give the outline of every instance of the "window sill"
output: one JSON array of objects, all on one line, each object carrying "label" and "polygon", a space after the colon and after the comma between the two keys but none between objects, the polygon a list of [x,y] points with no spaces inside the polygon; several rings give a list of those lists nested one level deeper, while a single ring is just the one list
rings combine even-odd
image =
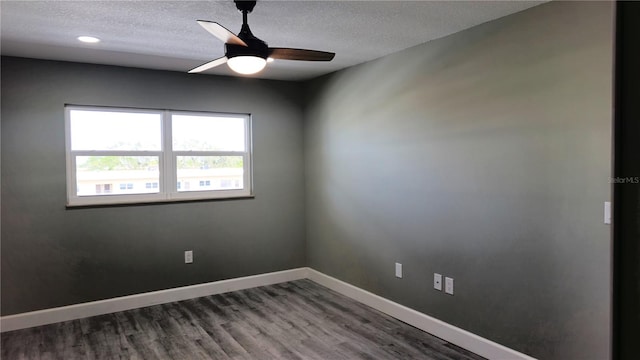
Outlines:
[{"label": "window sill", "polygon": [[68,204],[64,207],[68,210],[95,208],[124,207],[135,206],[142,206],[163,205],[181,203],[190,203],[213,202],[217,202],[241,200],[248,200],[255,199],[255,195],[246,195],[244,196],[230,197],[189,199],[165,199],[149,201],[129,202],[117,202],[98,204]]}]

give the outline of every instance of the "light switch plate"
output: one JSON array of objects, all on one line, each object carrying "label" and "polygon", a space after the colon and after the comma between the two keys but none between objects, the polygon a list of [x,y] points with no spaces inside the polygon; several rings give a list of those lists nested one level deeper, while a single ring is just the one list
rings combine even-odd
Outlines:
[{"label": "light switch plate", "polygon": [[442,291],[442,275],[437,273],[434,273],[434,284],[433,282],[434,289],[441,291]]},{"label": "light switch plate", "polygon": [[604,205],[604,224],[611,224],[611,202],[605,202]]},{"label": "light switch plate", "polygon": [[402,264],[400,263],[395,263],[395,275],[397,278],[401,278],[403,277]]},{"label": "light switch plate", "polygon": [[445,277],[445,292],[448,294],[453,295],[454,293],[454,280],[453,278]]},{"label": "light switch plate", "polygon": [[184,254],[185,262],[186,263],[193,263],[193,251],[191,250],[187,251],[186,250]]}]

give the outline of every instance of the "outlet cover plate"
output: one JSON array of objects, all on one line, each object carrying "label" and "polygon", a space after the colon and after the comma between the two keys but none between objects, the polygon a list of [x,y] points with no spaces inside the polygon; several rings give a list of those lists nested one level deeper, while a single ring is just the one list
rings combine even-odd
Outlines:
[{"label": "outlet cover plate", "polygon": [[185,251],[184,255],[185,263],[190,264],[188,263],[193,263],[193,251],[191,250],[187,251]]},{"label": "outlet cover plate", "polygon": [[434,289],[439,290],[437,291],[442,291],[442,275],[437,273],[434,273],[434,277],[433,282]]}]

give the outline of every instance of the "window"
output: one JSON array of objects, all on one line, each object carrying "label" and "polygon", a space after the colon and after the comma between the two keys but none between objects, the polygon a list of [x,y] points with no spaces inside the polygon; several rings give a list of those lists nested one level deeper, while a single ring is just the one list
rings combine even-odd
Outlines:
[{"label": "window", "polygon": [[239,182],[235,179],[221,179],[220,182],[220,188],[235,188],[239,187]]},{"label": "window", "polygon": [[158,182],[155,182],[151,183],[149,182],[145,184],[145,188],[150,189],[156,189],[160,186],[158,186]]},{"label": "window", "polygon": [[66,119],[67,189],[69,206],[107,204],[151,202],[243,197],[252,195],[251,182],[251,115],[132,109],[126,109],[65,106]]},{"label": "window", "polygon": [[98,194],[110,194],[111,192],[111,184],[96,184],[95,187],[95,193]]}]

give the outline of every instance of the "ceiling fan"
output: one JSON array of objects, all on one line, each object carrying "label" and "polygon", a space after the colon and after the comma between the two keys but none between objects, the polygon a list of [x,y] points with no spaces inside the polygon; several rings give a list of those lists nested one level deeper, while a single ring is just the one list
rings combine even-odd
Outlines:
[{"label": "ceiling fan", "polygon": [[265,67],[268,59],[300,60],[305,61],[331,61],[336,53],[304,49],[284,48],[271,48],[263,41],[253,35],[247,22],[247,14],[251,12],[256,5],[256,1],[246,1],[234,0],[237,8],[243,15],[243,24],[240,32],[237,36],[218,23],[204,20],[196,20],[203,28],[225,43],[225,56],[203,64],[187,72],[198,73],[226,63],[235,72],[246,75],[257,73]]}]

